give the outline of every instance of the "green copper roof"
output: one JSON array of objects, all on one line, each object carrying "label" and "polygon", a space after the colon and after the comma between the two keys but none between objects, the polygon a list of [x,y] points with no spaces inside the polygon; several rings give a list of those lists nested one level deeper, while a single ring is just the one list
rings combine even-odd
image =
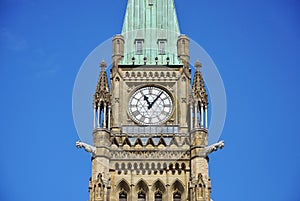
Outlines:
[{"label": "green copper roof", "polygon": [[165,64],[168,56],[170,60],[169,65],[177,65],[181,64],[177,56],[177,39],[180,33],[175,7],[174,0],[128,0],[127,8],[122,31],[125,40],[124,53],[124,57],[120,64],[132,64],[132,57],[135,57],[135,64],[144,64],[144,57],[147,57],[147,64],[156,64],[155,58],[158,57],[157,64]]}]

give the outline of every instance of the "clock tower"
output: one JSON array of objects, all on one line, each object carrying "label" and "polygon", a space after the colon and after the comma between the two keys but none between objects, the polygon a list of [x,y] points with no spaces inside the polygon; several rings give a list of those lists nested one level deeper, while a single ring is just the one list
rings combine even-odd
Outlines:
[{"label": "clock tower", "polygon": [[93,146],[77,141],[77,147],[83,147],[87,151],[92,153],[92,173],[89,184],[90,201],[210,201],[211,183],[208,171],[208,155],[219,148],[223,148],[224,141],[208,146],[208,98],[200,69],[202,64],[197,61],[194,65],[196,70],[192,77],[190,66],[189,55],[189,38],[185,35],[180,34],[175,7],[174,0],[128,0],[127,8],[123,26],[122,33],[113,37],[112,65],[109,77],[106,72],[106,65],[104,61],[100,64],[101,68],[94,98],[94,117]]}]

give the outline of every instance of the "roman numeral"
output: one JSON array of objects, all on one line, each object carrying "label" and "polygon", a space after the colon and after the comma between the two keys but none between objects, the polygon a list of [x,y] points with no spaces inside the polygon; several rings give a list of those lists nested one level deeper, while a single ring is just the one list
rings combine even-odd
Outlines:
[{"label": "roman numeral", "polygon": [[145,118],[143,115],[139,120],[142,122],[144,122]]},{"label": "roman numeral", "polygon": [[132,115],[136,116],[140,114],[138,110],[135,111],[131,113],[134,114]]},{"label": "roman numeral", "polygon": [[162,111],[162,114],[166,116],[169,114],[168,112],[164,111]]}]

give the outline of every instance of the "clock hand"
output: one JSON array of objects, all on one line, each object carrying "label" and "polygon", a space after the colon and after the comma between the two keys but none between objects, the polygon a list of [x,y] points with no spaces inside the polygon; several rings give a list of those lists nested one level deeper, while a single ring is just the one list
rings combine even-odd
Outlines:
[{"label": "clock hand", "polygon": [[148,106],[148,108],[151,104],[148,99],[149,99],[145,94],[144,96],[144,100],[147,102]]},{"label": "clock hand", "polygon": [[149,104],[148,109],[151,109],[154,104],[159,98],[162,94],[164,92],[161,92],[154,100],[151,104],[150,102],[150,106]]}]

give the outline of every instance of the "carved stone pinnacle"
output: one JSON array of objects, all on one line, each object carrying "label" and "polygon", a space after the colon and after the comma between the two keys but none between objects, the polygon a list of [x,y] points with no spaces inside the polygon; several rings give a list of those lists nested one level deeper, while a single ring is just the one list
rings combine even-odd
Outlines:
[{"label": "carved stone pinnacle", "polygon": [[105,70],[105,69],[107,66],[106,62],[103,60],[102,61],[100,65],[102,71]]},{"label": "carved stone pinnacle", "polygon": [[200,69],[202,66],[201,62],[200,62],[198,59],[194,65],[197,71],[200,71]]}]

